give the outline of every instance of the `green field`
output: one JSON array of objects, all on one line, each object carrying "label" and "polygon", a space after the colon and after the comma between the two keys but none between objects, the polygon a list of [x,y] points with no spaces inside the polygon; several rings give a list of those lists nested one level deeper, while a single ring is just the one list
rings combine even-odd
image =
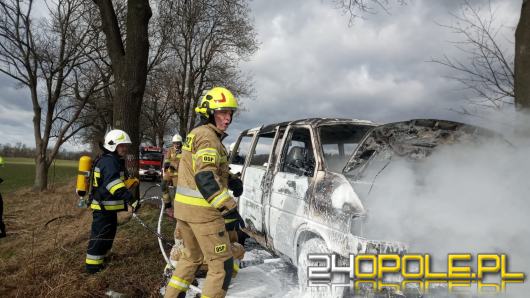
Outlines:
[{"label": "green field", "polygon": [[[0,177],[5,181],[0,186],[0,191],[3,193],[11,192],[23,187],[30,187],[34,184],[35,168],[35,161],[31,158],[4,158],[5,162],[5,166],[0,169]],[[75,179],[77,172],[77,161],[69,160],[56,160],[50,167],[49,171],[48,182],[50,186],[70,180]]]}]

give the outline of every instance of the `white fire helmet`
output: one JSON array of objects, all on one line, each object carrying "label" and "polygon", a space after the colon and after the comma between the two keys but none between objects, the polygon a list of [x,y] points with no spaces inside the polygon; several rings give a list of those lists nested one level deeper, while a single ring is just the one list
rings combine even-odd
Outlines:
[{"label": "white fire helmet", "polygon": [[112,152],[114,152],[119,144],[130,144],[132,143],[129,136],[125,131],[116,129],[108,132],[105,136],[105,138],[103,147],[108,150]]},{"label": "white fire helmet", "polygon": [[182,144],[182,138],[178,133],[174,135],[172,139],[172,143],[174,143],[181,142]]}]

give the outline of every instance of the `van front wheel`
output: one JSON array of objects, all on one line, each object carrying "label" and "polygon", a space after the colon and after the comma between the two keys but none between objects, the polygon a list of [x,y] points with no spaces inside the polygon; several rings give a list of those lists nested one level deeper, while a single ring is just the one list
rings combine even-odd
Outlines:
[{"label": "van front wheel", "polygon": [[[308,260],[308,254],[329,254],[330,251],[325,242],[319,238],[312,238],[302,243],[298,257],[298,263],[297,270],[299,287],[302,294],[306,293],[317,294],[318,297],[343,297],[345,288],[340,288],[331,289],[331,287],[325,286],[308,286],[308,267],[325,267],[325,261]],[[333,282],[336,282],[336,278],[333,278]]]}]

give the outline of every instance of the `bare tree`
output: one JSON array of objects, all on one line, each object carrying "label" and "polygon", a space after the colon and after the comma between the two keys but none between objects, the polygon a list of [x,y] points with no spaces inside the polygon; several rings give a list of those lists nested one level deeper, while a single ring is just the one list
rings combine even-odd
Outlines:
[{"label": "bare tree", "polygon": [[[91,124],[82,133],[81,138],[84,142],[91,143],[94,152],[99,152],[99,145],[105,134],[113,125],[113,109],[115,93],[116,89],[114,85],[114,77],[112,73],[111,62],[106,47],[105,35],[101,30],[101,34],[93,42],[94,52],[98,54],[94,56],[94,62],[98,67],[100,74],[108,86],[90,101],[88,102],[84,112],[84,120]],[[149,40],[150,46],[148,68],[148,81],[151,85],[156,87],[160,84],[153,80],[149,74],[158,72],[157,68],[159,64],[163,62],[166,57],[165,55],[166,43],[159,24],[158,19],[155,14],[151,19],[149,23]],[[156,135],[153,135],[153,128],[159,128],[158,116],[152,113],[155,111],[160,112],[160,107],[153,110],[153,99],[148,96],[144,98],[141,111],[140,128],[140,142],[144,141],[145,136],[153,136],[152,144],[156,144]],[[119,1],[113,1],[118,25],[123,34],[127,33],[126,27],[127,7],[125,2]],[[148,85],[145,94],[148,95],[151,93]],[[101,22],[98,22],[98,29],[102,26]],[[165,119],[165,111],[162,119]],[[146,115],[149,111],[152,114]],[[171,111],[175,111],[171,106]],[[150,116],[148,120],[146,116]]]},{"label": "bare tree", "polygon": [[161,22],[168,40],[170,58],[165,62],[175,68],[176,75],[173,81],[176,88],[174,98],[179,121],[179,132],[184,135],[193,128],[197,119],[193,110],[204,91],[216,85],[226,86],[239,96],[251,93],[251,85],[248,77],[241,72],[238,67],[238,62],[246,58],[257,50],[257,43],[249,15],[250,10],[246,0],[217,0],[213,1],[201,0],[190,1],[182,0],[162,0],[159,7]]},{"label": "bare tree", "polygon": [[519,22],[516,30],[515,37],[515,88],[516,108],[521,109],[530,110],[530,5],[528,0],[523,0]]},{"label": "bare tree", "polygon": [[132,147],[128,159],[128,167],[131,174],[138,175],[138,160],[140,140],[140,113],[145,89],[148,70],[149,44],[148,31],[149,21],[152,15],[149,0],[128,0],[127,5],[125,31],[121,31],[118,17],[112,1],[106,0],[93,0],[99,10],[102,23],[102,29],[106,38],[107,52],[110,57],[115,91],[113,99],[113,127],[125,130],[130,136],[132,140]]},{"label": "bare tree", "polygon": [[471,90],[477,95],[478,99],[470,100],[473,104],[501,110],[505,105],[513,105],[515,96],[513,51],[507,46],[503,46],[502,39],[506,39],[509,46],[514,43],[501,34],[503,27],[496,24],[493,10],[491,3],[487,6],[488,10],[485,14],[478,8],[466,1],[459,14],[452,14],[456,22],[452,25],[443,25],[462,38],[453,44],[465,55],[464,61],[446,56],[440,59],[431,60],[455,70],[455,74],[449,77],[459,82]]},{"label": "bare tree", "polygon": [[[100,144],[104,138],[105,133],[112,127],[113,116],[114,84],[110,59],[107,51],[105,38],[104,34],[101,30],[101,22],[97,17],[93,24],[94,28],[97,32],[89,45],[91,54],[88,56],[94,66],[92,69],[94,76],[99,76],[103,83],[103,88],[93,95],[87,103],[78,122],[81,122],[85,127],[77,137],[78,141],[90,144],[93,154],[96,155],[100,152]],[[118,19],[121,20],[125,14],[125,6],[119,6],[117,10]],[[85,3],[88,9],[95,9],[94,4],[90,1]],[[123,21],[118,22],[123,24]]]},{"label": "bare tree", "polygon": [[83,9],[83,0],[62,0],[46,3],[49,16],[37,21],[33,14],[33,1],[9,0],[1,0],[0,5],[0,71],[10,77],[29,90],[33,109],[33,125],[37,153],[35,157],[36,167],[34,189],[43,190],[47,188],[48,169],[62,145],[83,128],[76,121],[91,95],[99,90],[101,83],[98,78],[88,75],[87,45],[94,34],[90,24],[92,17],[91,11]]},{"label": "bare tree", "polygon": [[389,13],[388,7],[393,1],[400,5],[404,5],[408,2],[405,0],[331,0],[336,6],[339,9],[350,17],[350,25],[352,25],[354,20],[359,17],[366,13],[375,13],[379,9]]},{"label": "bare tree", "polygon": [[151,144],[157,146],[164,146],[164,138],[167,134],[176,131],[169,126],[176,122],[176,112],[174,102],[175,94],[176,96],[175,72],[173,68],[166,65],[166,67],[157,69],[152,72],[149,78],[142,110],[142,114],[144,138],[150,141]]},{"label": "bare tree", "polygon": [[104,138],[105,134],[112,125],[113,113],[113,85],[111,79],[110,65],[102,69],[98,67],[96,71],[100,74],[101,79],[104,84],[104,88],[93,95],[87,103],[78,121],[82,125],[85,127],[81,132],[78,138],[84,143],[89,143],[94,154],[100,152],[100,144]]}]

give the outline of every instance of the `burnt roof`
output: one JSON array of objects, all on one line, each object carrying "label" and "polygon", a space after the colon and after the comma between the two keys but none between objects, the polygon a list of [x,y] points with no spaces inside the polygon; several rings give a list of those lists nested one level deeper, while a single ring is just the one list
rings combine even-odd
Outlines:
[{"label": "burnt roof", "polygon": [[307,124],[316,126],[329,124],[333,124],[339,122],[361,122],[367,124],[375,125],[376,124],[372,122],[367,120],[352,119],[344,118],[305,118],[307,119],[302,119],[291,121],[290,124]]},{"label": "burnt roof", "polygon": [[[369,125],[377,125],[377,124],[367,120],[363,120],[342,118],[305,118],[291,121],[287,121],[269,124],[261,126],[260,132],[273,131],[277,126],[300,125],[309,125],[313,126],[328,125],[339,123],[357,123]],[[260,127],[254,127],[256,128],[246,129],[241,133],[246,133],[251,130]]]}]

